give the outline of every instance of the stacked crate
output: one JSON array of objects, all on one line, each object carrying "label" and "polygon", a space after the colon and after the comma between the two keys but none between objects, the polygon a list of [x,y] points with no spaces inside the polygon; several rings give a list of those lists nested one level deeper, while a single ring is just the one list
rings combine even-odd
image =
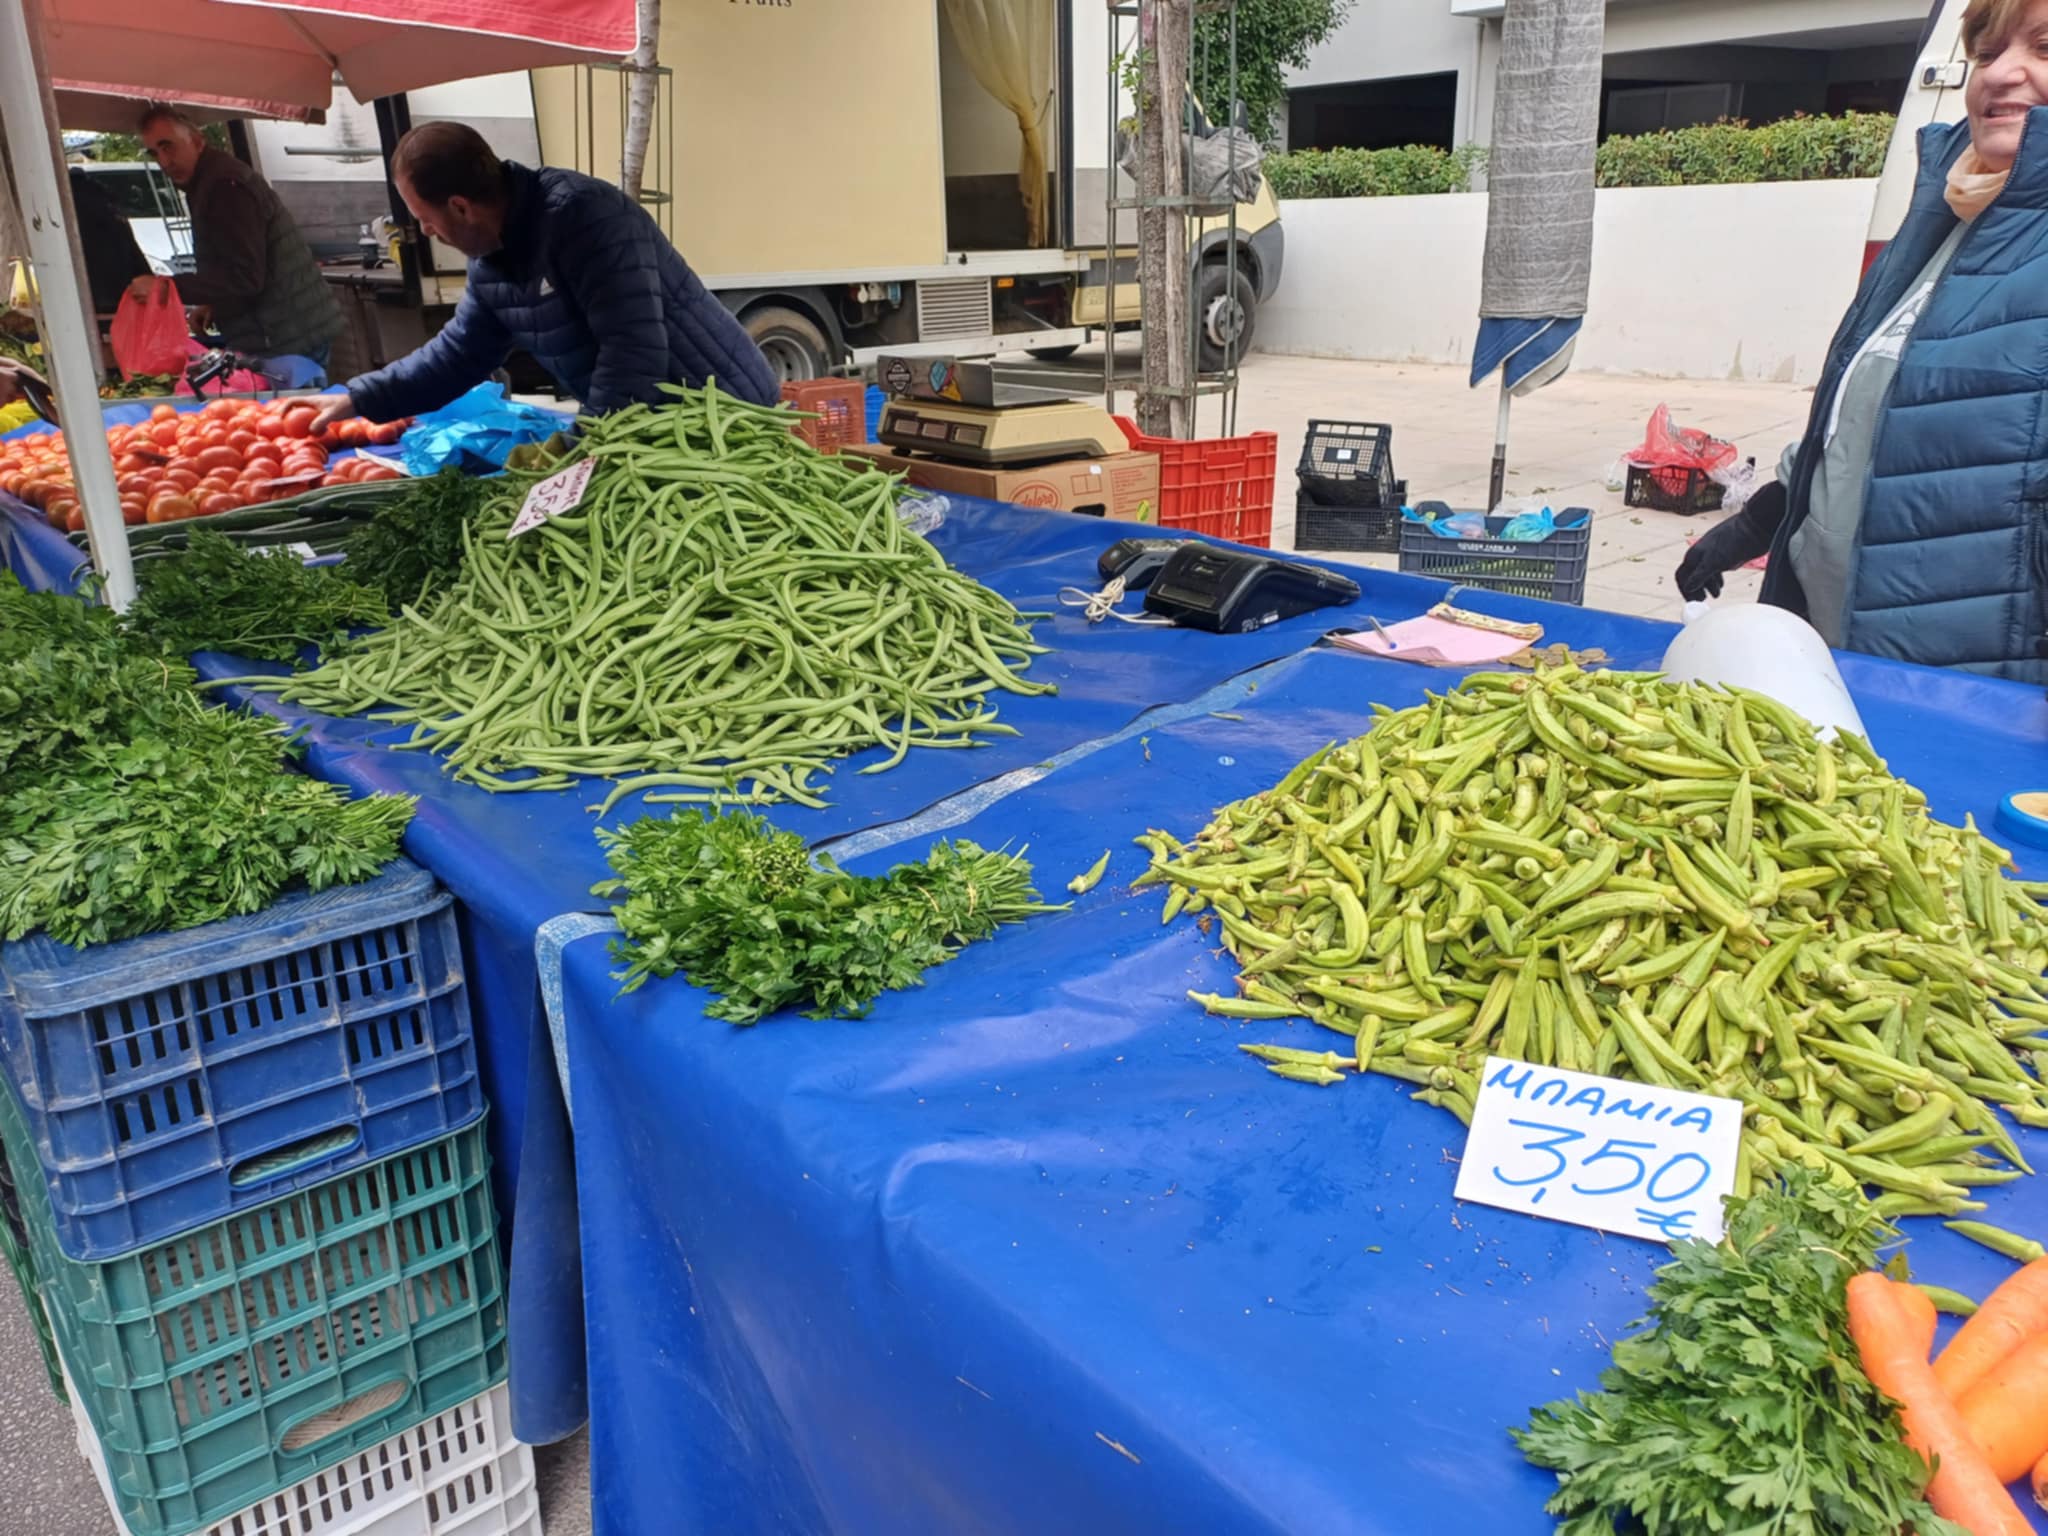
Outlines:
[{"label": "stacked crate", "polygon": [[39,936],[0,951],[0,1139],[10,1177],[0,1187],[0,1248],[24,1286],[110,1507],[131,1536],[539,1535],[530,1452],[511,1438],[505,1403],[505,1302],[475,1050],[451,902],[424,871],[399,860],[372,882],[285,898],[257,915],[75,951]]}]

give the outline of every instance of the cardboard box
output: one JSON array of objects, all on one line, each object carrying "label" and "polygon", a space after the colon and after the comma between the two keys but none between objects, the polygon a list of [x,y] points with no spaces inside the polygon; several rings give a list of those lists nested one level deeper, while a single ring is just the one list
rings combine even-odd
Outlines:
[{"label": "cardboard box", "polygon": [[1160,462],[1156,453],[1128,452],[1100,458],[1064,460],[1026,468],[987,468],[940,462],[873,443],[849,446],[842,451],[868,458],[889,472],[904,474],[913,485],[941,492],[975,496],[1045,510],[1060,510],[1137,522],[1156,523],[1160,497]]}]

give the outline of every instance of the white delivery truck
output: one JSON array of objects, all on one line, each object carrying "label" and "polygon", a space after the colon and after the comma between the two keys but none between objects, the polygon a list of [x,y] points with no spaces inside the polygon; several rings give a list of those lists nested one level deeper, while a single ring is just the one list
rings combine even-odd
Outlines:
[{"label": "white delivery truck", "polygon": [[[659,113],[643,194],[650,211],[709,287],[739,316],[787,381],[892,354],[1068,353],[1100,331],[1109,316],[1110,18],[1100,0],[672,0],[661,9]],[[1199,226],[1194,283],[1205,368],[1249,346],[1258,306],[1278,285],[1284,248],[1277,207],[1262,180],[1256,200]],[[576,66],[535,72],[532,97],[543,159],[616,180],[625,122],[622,71]],[[1118,218],[1114,318],[1121,327],[1138,318],[1133,219],[1128,212]],[[1035,217],[1019,186],[1027,122],[1044,150],[1045,195]]]}]

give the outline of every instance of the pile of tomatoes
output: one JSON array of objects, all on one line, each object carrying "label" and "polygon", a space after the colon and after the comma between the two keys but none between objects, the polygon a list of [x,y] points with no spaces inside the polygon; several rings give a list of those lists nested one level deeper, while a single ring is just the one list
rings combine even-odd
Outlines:
[{"label": "pile of tomatoes", "polygon": [[[329,445],[395,444],[408,423],[338,423],[350,436],[315,439],[310,432],[317,404],[303,396],[263,401],[213,400],[194,412],[180,413],[168,404],[155,406],[147,422],[107,430],[126,523],[154,523],[222,513],[298,494],[316,486],[397,478],[397,470],[357,457],[329,465]],[[52,524],[74,532],[85,525],[61,432],[0,443],[0,489],[42,511]]]}]

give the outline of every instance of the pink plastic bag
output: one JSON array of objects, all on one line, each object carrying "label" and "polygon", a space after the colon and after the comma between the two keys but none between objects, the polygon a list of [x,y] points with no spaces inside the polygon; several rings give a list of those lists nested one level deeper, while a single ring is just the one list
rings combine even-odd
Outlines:
[{"label": "pink plastic bag", "polygon": [[148,299],[138,299],[131,293],[123,293],[110,328],[112,350],[126,380],[141,375],[184,375],[189,335],[185,314],[174,283],[165,278],[155,283]]},{"label": "pink plastic bag", "polygon": [[1700,430],[1673,426],[1667,406],[1660,404],[1651,417],[1644,442],[1627,456],[1630,463],[1646,467],[1697,469],[1711,474],[1729,465],[1735,458],[1738,450],[1733,443],[1715,438]]}]

